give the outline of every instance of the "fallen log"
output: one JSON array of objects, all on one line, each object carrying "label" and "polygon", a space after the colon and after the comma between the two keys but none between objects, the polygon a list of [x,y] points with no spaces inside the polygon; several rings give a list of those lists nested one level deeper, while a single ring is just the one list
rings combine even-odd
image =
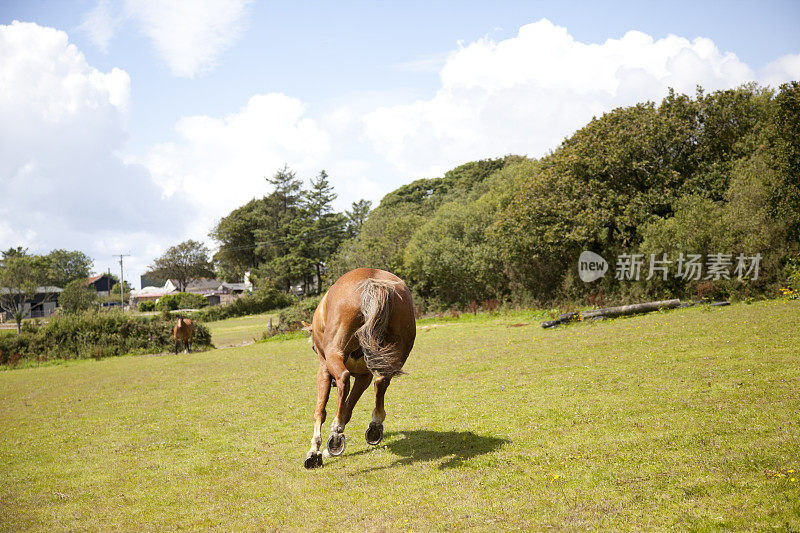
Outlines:
[{"label": "fallen log", "polygon": [[584,320],[602,317],[608,318],[643,313],[650,312],[662,309],[671,309],[679,306],[681,302],[678,298],[670,300],[651,302],[606,308],[581,312],[581,319]]},{"label": "fallen log", "polygon": [[568,323],[572,321],[580,321],[580,312],[573,312],[560,315],[556,320],[542,322],[541,327],[546,328],[554,327],[559,325]]},{"label": "fallen log", "polygon": [[682,304],[679,299],[674,299],[662,301],[650,302],[585,311],[569,313],[559,316],[557,320],[545,321],[540,325],[544,328],[549,328],[574,321],[587,320],[599,320],[621,316],[650,312],[662,309],[670,309],[678,307]]}]

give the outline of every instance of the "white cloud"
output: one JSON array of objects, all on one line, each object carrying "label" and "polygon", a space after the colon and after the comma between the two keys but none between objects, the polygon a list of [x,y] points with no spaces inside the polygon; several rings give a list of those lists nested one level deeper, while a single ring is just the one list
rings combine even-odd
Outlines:
[{"label": "white cloud", "polygon": [[128,15],[137,19],[142,32],[151,39],[158,54],[166,63],[174,75],[192,78],[213,68],[220,53],[229,48],[238,38],[245,28],[244,17],[250,0],[131,0],[125,0],[125,10]]},{"label": "white cloud", "polygon": [[84,16],[84,20],[78,29],[87,33],[91,41],[101,49],[105,53],[107,53],[110,41],[113,37],[119,20],[112,16],[108,0],[99,0],[96,6]]},{"label": "white cloud", "polygon": [[[105,74],[90,66],[77,48],[69,42],[66,33],[34,24],[15,22],[0,29],[0,122],[0,218],[0,248],[22,245],[39,252],[62,247],[82,250],[96,258],[99,269],[111,260],[111,254],[143,247],[154,240],[166,241],[171,231],[184,231],[187,210],[180,201],[166,201],[144,167],[124,163],[116,154],[123,149],[128,136],[124,125],[131,83],[126,72],[115,68]],[[97,243],[112,243],[114,247]]]},{"label": "white cloud", "polygon": [[179,140],[154,146],[143,156],[135,159],[146,166],[167,195],[178,195],[187,199],[198,209],[194,224],[207,232],[215,220],[253,198],[262,196],[270,190],[263,177],[272,175],[286,163],[303,178],[316,174],[330,151],[330,139],[315,121],[305,116],[306,107],[300,100],[280,94],[253,95],[243,109],[226,117],[195,116],[180,118],[175,127]]},{"label": "white cloud", "polygon": [[[466,161],[512,153],[540,156],[595,116],[614,108],[650,99],[659,100],[670,87],[692,95],[698,83],[709,91],[736,86],[757,78],[752,69],[731,53],[721,51],[707,38],[687,39],[673,35],[657,40],[639,31],[630,31],[619,39],[610,39],[600,45],[577,42],[564,28],[543,20],[521,27],[517,36],[500,42],[485,38],[458,48],[450,54],[440,73],[441,87],[433,98],[406,105],[382,107],[366,115],[364,119],[366,133],[377,151],[403,172],[415,176],[432,176]],[[797,75],[797,56],[789,56],[767,67],[763,78],[771,83]]]},{"label": "white cloud", "polygon": [[764,83],[777,87],[783,83],[794,80],[800,80],[800,54],[795,55],[785,55],[776,60],[769,63],[760,71],[760,80]]}]

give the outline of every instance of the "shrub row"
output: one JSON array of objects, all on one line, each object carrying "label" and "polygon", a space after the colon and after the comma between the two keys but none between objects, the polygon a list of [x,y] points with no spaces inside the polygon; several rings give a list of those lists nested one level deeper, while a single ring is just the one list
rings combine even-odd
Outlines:
[{"label": "shrub row", "polygon": [[253,293],[241,297],[227,305],[208,307],[194,314],[193,316],[204,321],[213,321],[242,316],[267,312],[291,305],[296,299],[290,295],[279,291],[273,288],[262,288]]},{"label": "shrub row", "polygon": [[158,299],[155,309],[162,311],[169,311],[181,309],[199,309],[207,306],[207,301],[205,297],[198,294],[182,292],[166,295]]},{"label": "shrub row", "polygon": [[[21,360],[45,361],[55,359],[68,359],[97,358],[135,353],[158,353],[174,349],[173,331],[175,320],[163,316],[137,317],[117,312],[96,313],[91,311],[79,314],[55,316],[45,325],[25,324],[20,335],[0,335],[0,364],[15,364]],[[212,347],[210,332],[204,325],[196,323],[192,346],[198,348]]]}]

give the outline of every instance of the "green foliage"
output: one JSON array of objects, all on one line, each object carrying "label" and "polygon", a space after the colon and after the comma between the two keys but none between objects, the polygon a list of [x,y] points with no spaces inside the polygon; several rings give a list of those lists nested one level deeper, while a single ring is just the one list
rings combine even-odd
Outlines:
[{"label": "green foliage", "polygon": [[254,199],[223,217],[209,235],[220,243],[219,250],[213,258],[218,272],[224,281],[235,282],[243,279],[245,273],[251,270],[258,265],[259,260],[256,254],[256,232],[263,226],[267,224],[267,214],[268,206],[266,197],[261,199]]},{"label": "green foliage", "polygon": [[260,288],[251,294],[245,295],[224,306],[217,306],[209,307],[193,315],[205,321],[215,321],[233,317],[245,316],[275,310],[292,304],[295,300],[295,298],[278,290],[273,287],[266,286]]},{"label": "green foliage", "polygon": [[96,292],[93,287],[87,285],[84,279],[76,279],[66,285],[63,291],[59,296],[59,305],[65,313],[72,314],[88,310],[97,306],[97,297]]},{"label": "green foliage", "polygon": [[78,251],[69,251],[61,249],[51,251],[45,258],[48,264],[45,284],[65,288],[67,284],[75,280],[83,280],[90,276],[93,263],[92,259],[82,252]]},{"label": "green foliage", "polygon": [[321,285],[328,259],[345,237],[347,219],[343,214],[333,212],[332,203],[336,196],[324,170],[311,181],[311,187],[305,191],[294,173],[285,167],[267,180],[274,192],[260,199],[255,199],[222,219],[210,235],[220,243],[220,250],[214,257],[218,270],[225,279],[242,279],[245,272],[251,272],[251,277],[258,286],[272,285],[288,293],[292,284],[301,283],[308,292]]},{"label": "green foliage", "polygon": [[311,323],[312,321],[314,312],[321,301],[321,297],[310,297],[295,301],[292,305],[281,310],[278,317],[278,325],[271,331],[266,332],[268,336],[283,333],[297,331],[303,327],[302,322]]},{"label": "green foliage", "polygon": [[41,257],[15,253],[11,249],[8,254],[4,254],[4,258],[0,267],[0,311],[8,312],[14,318],[19,333],[24,315],[25,302],[35,296],[38,287],[42,285],[46,279],[47,273]]},{"label": "green foliage", "polygon": [[[573,270],[581,250],[592,250],[612,260],[622,253],[667,254],[688,253],[761,253],[764,259],[758,282],[729,283],[726,291],[769,292],[776,282],[788,252],[798,247],[789,237],[788,219],[774,216],[775,194],[787,182],[780,169],[773,170],[775,156],[769,147],[777,142],[773,116],[782,97],[753,85],[706,95],[701,90],[695,99],[672,93],[658,106],[646,104],[615,110],[592,121],[545,158],[516,192],[508,207],[500,211],[490,231],[506,259],[511,283],[544,300],[567,297],[583,299],[594,291],[617,296],[682,295],[692,292],[694,284],[672,279],[665,282],[619,283],[611,275],[589,286],[578,280]],[[783,153],[792,153],[787,142]]]},{"label": "green foliage", "polygon": [[410,272],[405,265],[405,250],[414,235],[443,204],[455,201],[465,201],[496,171],[521,158],[511,156],[504,158],[471,162],[449,171],[441,178],[417,180],[386,195],[376,209],[371,212],[362,226],[358,237],[344,242],[337,252],[331,257],[329,282],[333,282],[349,270],[360,267],[380,268],[404,275]]},{"label": "green foliage", "polygon": [[208,249],[201,243],[190,239],[179,244],[171,247],[160,257],[156,259],[149,269],[155,276],[170,279],[176,280],[180,291],[185,289],[190,280],[214,275],[208,256]]},{"label": "green foliage", "polygon": [[162,311],[167,310],[171,311],[181,309],[199,309],[207,306],[207,302],[206,298],[198,294],[182,292],[170,294],[161,297],[155,305],[155,309]]},{"label": "green foliage", "polygon": [[156,310],[156,303],[151,300],[147,300],[139,303],[138,306],[138,310],[141,312],[151,312]]},{"label": "green foliage", "polygon": [[362,199],[357,202],[353,202],[350,210],[346,211],[345,215],[347,219],[347,225],[346,229],[347,237],[351,239],[357,237],[360,233],[362,226],[370,212],[372,203],[369,201]]},{"label": "green foliage", "polygon": [[772,217],[785,221],[790,238],[796,241],[800,240],[800,82],[794,81],[781,86],[779,94],[775,97],[774,130],[773,150],[774,154],[774,164],[778,179],[769,196],[770,212]]},{"label": "green foliage", "polygon": [[177,294],[169,294],[159,298],[155,305],[155,308],[160,311],[173,311],[179,309],[180,299]]},{"label": "green foliage", "polygon": [[[174,321],[172,317],[164,318],[159,315],[151,317],[137,317],[117,312],[86,312],[53,317],[44,326],[27,328],[17,335],[0,337],[0,364],[7,364],[12,356],[25,360],[45,361],[55,359],[71,359],[94,358],[122,355],[130,353],[156,353],[170,350],[174,347],[173,334]],[[204,325],[196,322],[192,347],[207,348],[212,346],[210,335]]]},{"label": "green foliage", "polygon": [[465,308],[472,303],[477,303],[503,296],[507,292],[508,280],[504,271],[504,263],[495,243],[490,240],[486,233],[488,227],[493,223],[496,213],[508,204],[512,197],[510,192],[515,190],[523,178],[537,163],[521,159],[508,162],[505,166],[478,184],[460,201],[452,201],[441,206],[430,221],[416,231],[405,249],[404,262],[405,276],[416,293],[435,307],[449,307],[453,305]]}]

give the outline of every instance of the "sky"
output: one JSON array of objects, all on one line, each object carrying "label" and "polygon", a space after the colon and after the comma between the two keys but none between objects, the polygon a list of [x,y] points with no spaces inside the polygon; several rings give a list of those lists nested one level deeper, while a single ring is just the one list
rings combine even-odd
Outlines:
[{"label": "sky", "polygon": [[120,272],[115,254],[125,254],[125,278],[138,288],[140,275],[167,248],[189,238],[203,241],[213,253],[217,244],[208,235],[218,220],[249,200],[271,192],[265,179],[287,164],[306,183],[324,168],[339,195],[334,208],[342,211],[361,198],[377,203],[388,192],[419,177],[436,177],[464,162],[512,154],[542,157],[595,116],[642,101],[659,101],[670,88],[691,95],[698,84],[708,91],[734,87],[752,81],[771,86],[800,78],[800,2],[743,1],[529,2],[266,2],[242,0],[0,0],[0,249],[22,246],[37,254],[58,248],[83,251],[94,259],[95,272]]}]

